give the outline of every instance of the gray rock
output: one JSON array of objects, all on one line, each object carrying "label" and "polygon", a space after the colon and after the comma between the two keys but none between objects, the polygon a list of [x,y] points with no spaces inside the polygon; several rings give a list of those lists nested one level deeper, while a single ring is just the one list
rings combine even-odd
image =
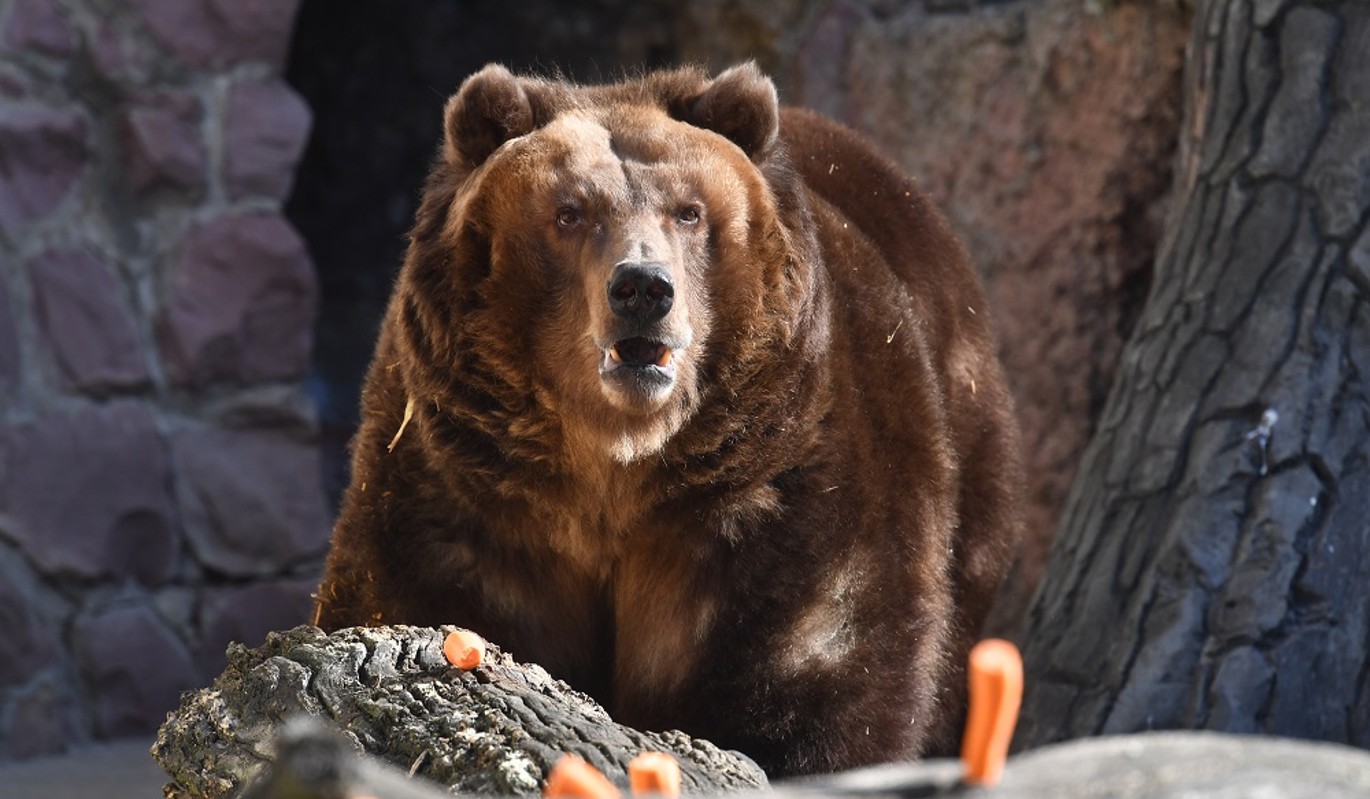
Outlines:
[{"label": "gray rock", "polygon": [[280,732],[274,746],[273,761],[267,772],[244,792],[241,799],[309,799],[339,796],[382,796],[388,799],[446,799],[452,795],[437,784],[419,777],[410,777],[403,771],[376,759],[358,755],[343,734],[312,716],[300,716],[289,721]]},{"label": "gray rock", "polygon": [[[327,637],[309,627],[272,637],[261,651],[236,650],[229,670],[209,689],[187,698],[161,731],[153,753],[175,778],[168,797],[217,797],[260,774],[252,799],[325,797],[338,784],[384,796],[434,796],[425,786],[397,784],[367,756],[356,762],[337,738],[280,718],[302,713],[343,723],[342,738],[402,769],[415,751],[420,774],[458,791],[508,793],[510,786],[490,780],[513,753],[524,752],[539,771],[563,749],[597,748],[588,759],[614,781],[622,782],[619,753],[643,748],[643,734],[614,725],[602,711],[548,678],[539,668],[516,665],[494,648],[486,666],[468,674],[445,668],[439,652],[442,630],[397,627],[344,630]],[[1370,753],[1344,746],[1287,739],[1191,732],[1143,734],[1078,740],[1012,756],[998,785],[979,787],[964,784],[962,763],[948,760],[892,764],[779,783],[749,796],[789,799],[828,797],[950,797],[974,795],[988,799],[1179,799],[1191,797],[1292,799],[1298,797],[1349,799],[1370,796]],[[748,763],[696,741],[688,748],[668,747],[683,763],[687,793],[718,794],[747,787]],[[704,752],[708,782],[690,780]],[[285,738],[279,748],[261,742],[265,736]],[[387,777],[386,791],[377,790],[376,776]],[[551,757],[540,746],[551,743]]]}]

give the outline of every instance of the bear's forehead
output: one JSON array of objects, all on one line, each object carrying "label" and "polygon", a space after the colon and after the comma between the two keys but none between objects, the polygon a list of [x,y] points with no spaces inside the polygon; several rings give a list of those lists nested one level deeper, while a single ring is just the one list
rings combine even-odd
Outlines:
[{"label": "bear's forehead", "polygon": [[661,166],[682,170],[695,170],[717,160],[717,152],[704,140],[710,136],[706,132],[671,118],[657,108],[621,107],[575,110],[560,115],[543,127],[524,137],[516,145],[521,161],[542,168],[583,172],[605,170],[626,172],[642,167]]},{"label": "bear's forehead", "polygon": [[606,206],[648,206],[698,199],[717,209],[737,206],[764,186],[764,180],[744,153],[719,135],[674,119],[658,108],[617,106],[580,108],[563,112],[543,127],[505,144],[487,166],[486,178],[514,188],[511,195],[522,197],[521,202],[582,202]]}]

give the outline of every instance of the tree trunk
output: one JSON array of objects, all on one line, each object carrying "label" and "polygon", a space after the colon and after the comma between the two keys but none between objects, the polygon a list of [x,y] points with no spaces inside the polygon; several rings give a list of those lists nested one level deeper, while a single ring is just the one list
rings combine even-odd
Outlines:
[{"label": "tree trunk", "polygon": [[1074,488],[1046,574],[1022,635],[1029,682],[1017,745],[1032,746],[1070,737],[1161,728],[1205,728],[1326,739],[1370,747],[1370,660],[1370,326],[1370,3],[1202,0],[1197,11],[1186,80],[1186,114],[1173,203],[1149,298]]}]

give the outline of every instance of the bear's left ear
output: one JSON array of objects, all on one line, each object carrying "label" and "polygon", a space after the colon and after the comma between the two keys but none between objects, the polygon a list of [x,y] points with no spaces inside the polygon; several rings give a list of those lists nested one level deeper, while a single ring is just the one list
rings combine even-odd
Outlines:
[{"label": "bear's left ear", "polygon": [[480,165],[505,141],[532,131],[534,127],[534,113],[530,99],[519,79],[502,65],[490,64],[464,81],[456,94],[447,102],[444,115],[447,158],[473,168]]},{"label": "bear's left ear", "polygon": [[688,106],[685,121],[723,135],[742,149],[754,163],[763,160],[777,141],[779,121],[779,103],[774,83],[752,61],[722,71]]}]

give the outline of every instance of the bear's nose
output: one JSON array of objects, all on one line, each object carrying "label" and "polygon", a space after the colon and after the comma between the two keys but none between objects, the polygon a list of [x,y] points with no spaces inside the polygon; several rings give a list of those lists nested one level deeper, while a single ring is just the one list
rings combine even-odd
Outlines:
[{"label": "bear's nose", "polygon": [[670,311],[673,304],[674,288],[668,273],[661,263],[620,263],[615,267],[607,286],[608,299],[611,310],[618,316],[643,324],[652,323],[662,318]]}]

